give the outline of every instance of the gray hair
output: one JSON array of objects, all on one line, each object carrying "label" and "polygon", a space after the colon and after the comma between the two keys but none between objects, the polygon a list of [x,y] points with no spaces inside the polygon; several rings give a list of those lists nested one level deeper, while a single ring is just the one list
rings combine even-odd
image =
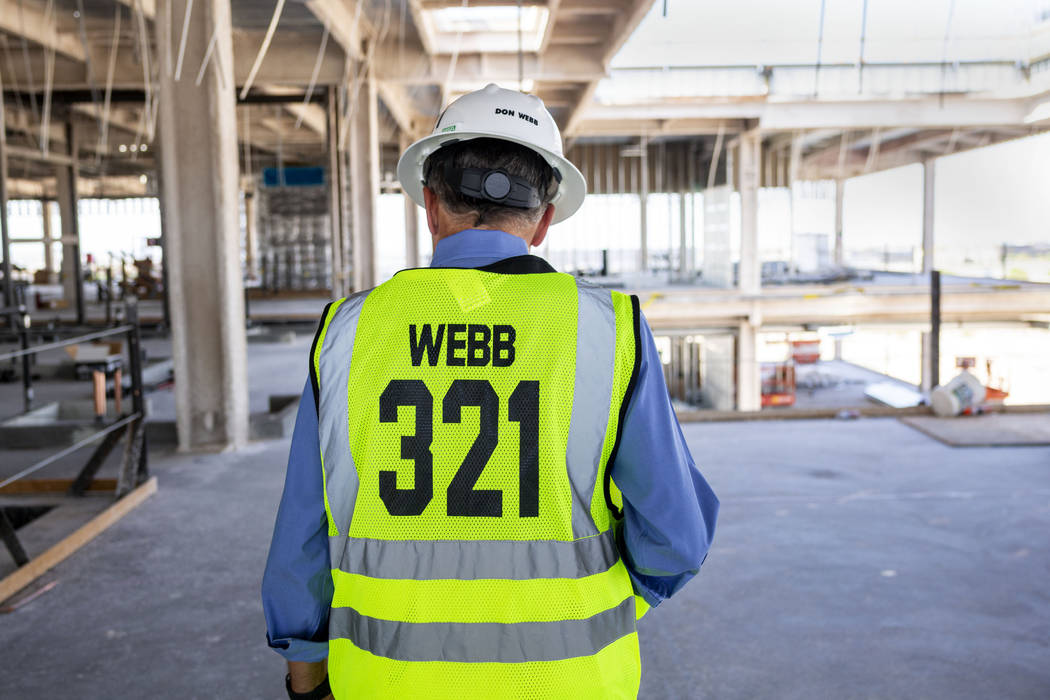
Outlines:
[{"label": "gray hair", "polygon": [[[533,150],[509,141],[491,138],[478,138],[445,145],[430,155],[424,163],[423,172],[424,184],[436,193],[439,200],[451,213],[461,216],[474,215],[474,226],[514,223],[520,225],[536,224],[555,193],[553,170],[546,160]],[[538,191],[542,202],[539,206],[529,209],[508,206],[465,195],[446,183],[444,172],[447,165],[458,168],[500,169],[511,175],[523,178]]]}]

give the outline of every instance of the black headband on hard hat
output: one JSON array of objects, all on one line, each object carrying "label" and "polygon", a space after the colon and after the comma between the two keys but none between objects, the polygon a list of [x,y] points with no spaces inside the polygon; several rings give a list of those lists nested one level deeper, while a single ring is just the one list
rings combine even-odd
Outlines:
[{"label": "black headband on hard hat", "polygon": [[540,206],[543,202],[536,188],[523,178],[509,174],[502,169],[458,168],[446,163],[444,170],[444,179],[449,186],[463,195],[515,208],[530,209]]}]

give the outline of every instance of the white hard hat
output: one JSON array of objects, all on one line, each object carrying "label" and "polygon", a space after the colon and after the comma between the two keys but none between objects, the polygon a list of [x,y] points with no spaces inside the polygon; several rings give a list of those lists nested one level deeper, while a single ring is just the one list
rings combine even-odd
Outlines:
[{"label": "white hard hat", "polygon": [[560,178],[558,189],[551,202],[555,208],[552,224],[563,221],[578,210],[586,193],[586,181],[578,169],[564,157],[560,132],[553,118],[538,97],[490,84],[483,89],[464,95],[448,106],[440,117],[432,133],[409,146],[401,157],[397,169],[398,178],[405,193],[423,207],[423,166],[428,156],[447,142],[483,138],[495,138],[517,143],[539,154],[557,173]]}]

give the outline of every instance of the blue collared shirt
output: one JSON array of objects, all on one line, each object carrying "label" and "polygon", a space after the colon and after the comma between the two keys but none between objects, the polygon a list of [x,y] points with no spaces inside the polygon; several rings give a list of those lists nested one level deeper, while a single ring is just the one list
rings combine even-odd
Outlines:
[{"label": "blue collared shirt", "polygon": [[[642,355],[636,388],[627,408],[619,452],[610,474],[624,498],[624,558],[636,591],[654,606],[675,593],[699,571],[713,537],[719,501],[693,462],[668,396],[659,356],[648,324],[641,319]],[[262,584],[262,598],[270,646],[291,661],[317,662],[327,657],[328,619],[333,590],[323,496],[321,453],[313,392],[308,381],[301,398],[292,439],[285,484]],[[528,246],[522,239],[500,231],[466,230],[438,241],[430,266],[467,268],[480,267],[510,257],[528,254]]]}]

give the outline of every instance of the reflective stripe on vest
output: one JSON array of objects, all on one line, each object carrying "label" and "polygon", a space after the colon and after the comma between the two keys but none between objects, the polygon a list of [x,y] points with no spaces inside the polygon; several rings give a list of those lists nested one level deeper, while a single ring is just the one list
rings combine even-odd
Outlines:
[{"label": "reflective stripe on vest", "polygon": [[[334,567],[346,573],[361,574],[376,578],[425,580],[430,579],[455,579],[466,580],[496,578],[511,580],[538,578],[581,578],[608,571],[618,560],[612,529],[604,533],[573,541],[542,540],[524,541],[457,540],[383,540],[354,538],[339,566]],[[344,547],[347,537],[337,535],[333,547]]]},{"label": "reflective stripe on vest", "polygon": [[361,615],[351,608],[331,608],[330,637],[349,639],[358,647],[378,656],[404,661],[489,662],[509,663],[559,660],[590,655],[635,630],[635,612],[632,598],[627,598],[617,606],[581,620],[561,620],[553,622],[523,622],[510,624],[488,623],[408,623],[384,620]]}]

